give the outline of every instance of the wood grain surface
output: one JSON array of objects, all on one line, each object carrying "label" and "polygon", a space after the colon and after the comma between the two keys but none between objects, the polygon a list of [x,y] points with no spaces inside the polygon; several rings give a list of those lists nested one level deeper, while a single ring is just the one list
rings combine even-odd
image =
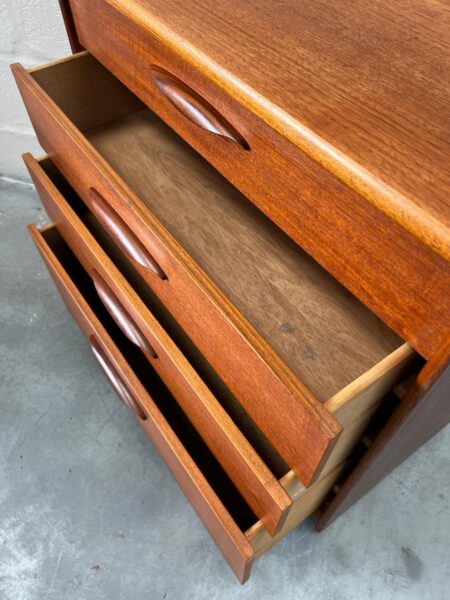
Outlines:
[{"label": "wood grain surface", "polygon": [[321,401],[326,400],[375,364],[402,343],[398,337],[248,201],[151,112],[146,110],[112,122],[85,135],[199,265],[203,269]]},{"label": "wood grain surface", "polygon": [[[271,2],[226,0],[218,4],[212,0],[193,2],[177,0],[105,0],[104,4],[115,7],[172,48],[188,62],[206,73],[252,111],[413,232],[448,258],[450,254],[448,188],[448,130],[449,120],[448,90],[450,83],[450,19],[448,3],[443,0],[394,0],[387,5],[381,0],[356,2],[315,0],[278,2],[275,11]],[[88,0],[72,0],[71,5],[75,6]]]}]

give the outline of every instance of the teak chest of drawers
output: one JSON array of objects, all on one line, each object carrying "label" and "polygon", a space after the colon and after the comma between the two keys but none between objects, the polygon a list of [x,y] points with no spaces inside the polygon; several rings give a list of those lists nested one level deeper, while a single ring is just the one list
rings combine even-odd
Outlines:
[{"label": "teak chest of drawers", "polygon": [[[37,160],[28,154],[23,157],[53,225],[40,230],[30,225],[30,233],[71,314],[88,339],[94,355],[121,400],[135,415],[241,582],[248,578],[252,562],[312,513],[321,530],[450,420],[449,354],[450,350],[449,219],[445,104],[448,39],[438,13],[431,17],[423,1],[415,7],[397,0],[385,11],[370,3],[324,5],[283,1],[274,15],[269,2],[146,0],[72,0],[60,3],[74,55],[30,70],[13,64],[13,72],[40,143],[48,156]],[[421,33],[411,39],[404,21]]]}]

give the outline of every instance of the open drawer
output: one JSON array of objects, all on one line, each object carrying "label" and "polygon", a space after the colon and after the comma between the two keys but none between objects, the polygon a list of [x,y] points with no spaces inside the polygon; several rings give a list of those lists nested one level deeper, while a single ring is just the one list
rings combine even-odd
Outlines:
[{"label": "open drawer", "polygon": [[134,267],[170,312],[294,474],[304,485],[312,484],[337,453],[339,435],[348,418],[362,414],[361,397],[377,401],[414,354],[403,341],[327,273],[189,147],[88,53],[82,54],[29,71],[15,65],[14,73],[39,139],[53,161],[123,251],[133,260]]},{"label": "open drawer", "polygon": [[291,471],[286,473],[279,481],[294,496],[294,504],[282,529],[275,537],[269,535],[262,521],[258,520],[184,413],[145,356],[123,333],[100,300],[92,281],[70,249],[55,226],[51,225],[40,231],[34,226],[29,227],[30,233],[70,312],[89,341],[94,355],[120,398],[132,411],[177,481],[238,578],[242,583],[248,578],[253,561],[262,555],[285,534],[317,509],[345,467],[345,461],[338,459],[326,469],[319,481],[308,488],[301,486]]},{"label": "open drawer", "polygon": [[254,556],[253,548],[242,531],[255,520],[250,510],[174,400],[170,393],[150,366],[144,356],[119,329],[97,297],[94,286],[54,226],[39,231],[35,226],[30,226],[29,231],[70,312],[90,343],[94,354],[113,387],[123,402],[131,409],[191,503],[239,579],[243,582],[248,576]]}]

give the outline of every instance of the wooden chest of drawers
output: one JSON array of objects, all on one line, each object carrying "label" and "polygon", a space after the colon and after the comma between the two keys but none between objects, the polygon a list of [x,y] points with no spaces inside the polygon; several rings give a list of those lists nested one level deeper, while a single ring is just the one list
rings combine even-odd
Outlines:
[{"label": "wooden chest of drawers", "polygon": [[[13,64],[13,73],[39,140],[49,157],[37,160],[28,154],[23,157],[53,225],[40,231],[30,225],[30,232],[67,306],[87,338],[94,355],[120,398],[134,413],[241,582],[247,579],[253,561],[313,512],[321,529],[449,420],[448,381],[450,288],[447,184],[445,176],[441,79],[445,39],[423,38],[432,57],[406,43],[394,55],[405,64],[419,54],[424,62],[412,65],[408,83],[380,63],[384,51],[368,38],[363,59],[357,56],[359,34],[378,24],[386,38],[401,31],[402,4],[389,24],[375,8],[345,14],[350,28],[337,40],[316,17],[317,4],[307,2],[301,9],[283,1],[279,15],[272,15],[268,3],[194,3],[171,1],[72,0],[61,3],[74,55],[27,71]],[[335,74],[329,71],[312,39],[321,37],[325,56],[335,44]],[[428,106],[422,104],[426,85],[419,75],[428,68]],[[365,81],[350,81],[352,68]],[[416,25],[425,27],[424,16],[418,13]]]}]

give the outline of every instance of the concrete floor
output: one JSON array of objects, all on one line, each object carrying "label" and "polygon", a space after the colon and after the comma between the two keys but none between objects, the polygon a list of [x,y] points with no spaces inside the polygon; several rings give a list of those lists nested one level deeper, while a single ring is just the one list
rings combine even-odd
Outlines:
[{"label": "concrete floor", "polygon": [[449,599],[450,571],[448,552],[450,545],[450,427],[439,434],[326,531],[316,535],[312,522],[305,523],[254,566],[252,579],[241,588],[190,507],[136,423],[118,401],[92,359],[87,343],[68,315],[25,230],[25,224],[47,222],[32,187],[3,181],[0,188],[0,376],[1,380],[0,461],[0,600],[168,600],[199,599],[406,600]]}]

